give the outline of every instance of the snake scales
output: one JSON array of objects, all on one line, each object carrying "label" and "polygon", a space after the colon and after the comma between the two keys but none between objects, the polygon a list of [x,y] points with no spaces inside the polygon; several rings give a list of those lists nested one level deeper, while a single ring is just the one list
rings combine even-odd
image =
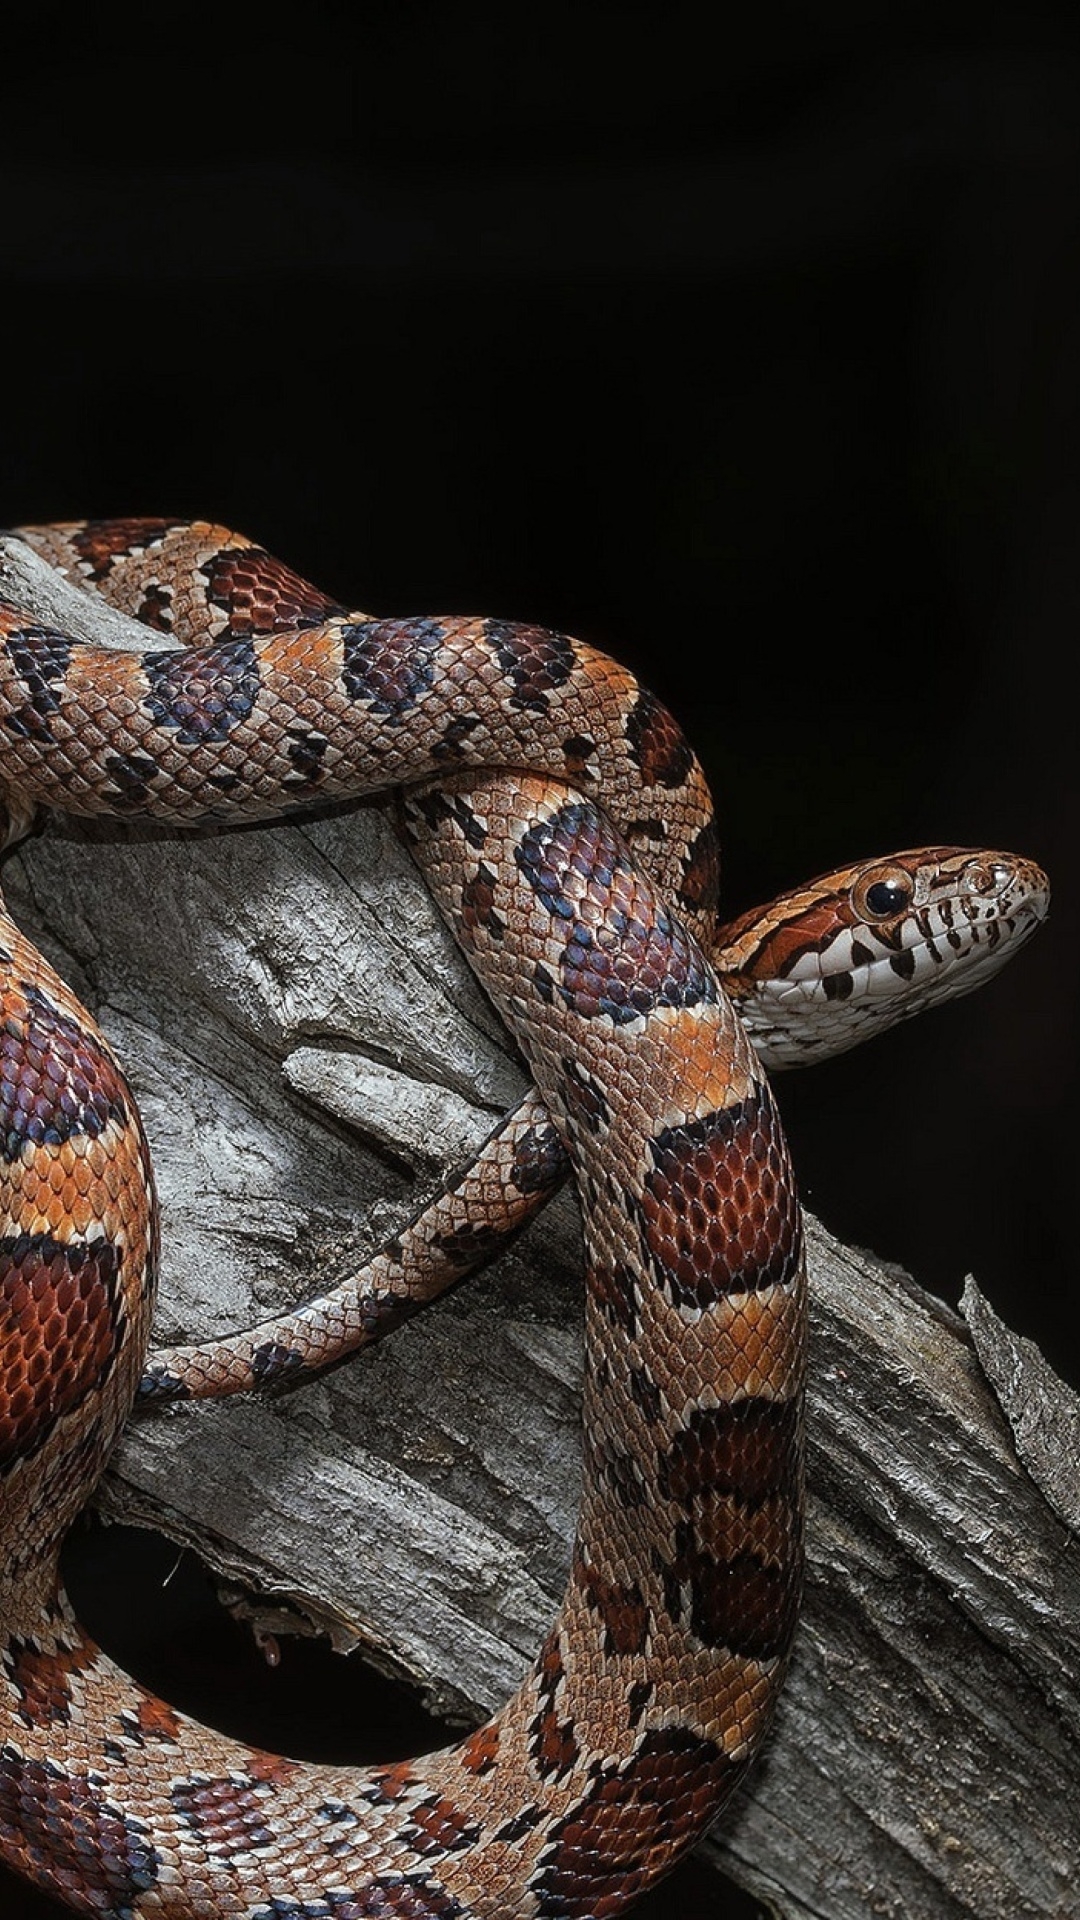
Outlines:
[{"label": "snake scales", "polygon": [[[571,1166],[582,1198],[587,1248],[584,1492],[568,1587],[558,1618],[519,1690],[497,1719],[454,1747],[415,1762],[363,1769],[304,1765],[220,1737],[147,1694],[86,1639],[56,1583],[59,1543],[106,1461],[143,1373],[156,1270],[156,1216],[149,1153],[123,1071],[91,1018],[6,915],[3,919],[0,1426],[0,1850],[11,1865],[85,1914],[301,1920],[617,1915],[678,1860],[740,1781],[766,1729],[791,1645],[799,1587],[805,1290],[799,1207],[768,1083],[731,1004],[738,1002],[773,1066],[848,1043],[947,981],[964,990],[1038,922],[1046,883],[1027,862],[940,849],[834,875],[717,934],[715,822],[702,772],[670,716],[613,661],[561,635],[487,620],[376,621],[344,610],[239,536],[200,523],[112,521],[22,531],[44,559],[185,645],[124,655],[74,641],[0,600],[0,800],[16,836],[39,805],[87,813],[150,813],[169,822],[248,819],[385,787],[403,788],[405,830],[440,905],[530,1063],[539,1091],[480,1154],[505,1192],[504,1232]],[[313,1369],[384,1328],[403,1297],[436,1289],[470,1263],[454,1226],[493,1189],[473,1168],[358,1285],[218,1348],[159,1358],[147,1392],[219,1392],[268,1378],[283,1356]]]}]

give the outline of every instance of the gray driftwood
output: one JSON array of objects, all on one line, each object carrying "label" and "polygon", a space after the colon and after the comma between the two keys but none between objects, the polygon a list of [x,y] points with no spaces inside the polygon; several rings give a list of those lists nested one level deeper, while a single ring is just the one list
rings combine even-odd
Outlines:
[{"label": "gray driftwood", "polygon": [[[1078,1403],[969,1289],[964,1323],[905,1276],[839,1244],[812,1221],[813,1347],[810,1403],[808,1589],[792,1672],[765,1759],[705,1853],[784,1920],[1007,1920],[1080,1914],[1080,1550],[1076,1536]],[[382,811],[370,807],[313,823],[206,836],[55,822],[7,863],[3,880],[10,908],[97,1012],[130,1070],[152,1138],[165,1209],[161,1341],[242,1325],[355,1263],[471,1147],[523,1082],[494,1018],[469,979]],[[402,1674],[440,1712],[474,1721],[510,1690],[548,1622],[566,1570],[578,1482],[578,1232],[573,1200],[565,1194],[502,1261],[326,1381],[268,1405],[240,1400],[133,1422],[101,1495],[101,1511],[193,1545],[274,1630],[298,1621]],[[55,583],[31,565],[16,591],[43,609]],[[93,630],[93,603],[61,597],[52,617]]]}]

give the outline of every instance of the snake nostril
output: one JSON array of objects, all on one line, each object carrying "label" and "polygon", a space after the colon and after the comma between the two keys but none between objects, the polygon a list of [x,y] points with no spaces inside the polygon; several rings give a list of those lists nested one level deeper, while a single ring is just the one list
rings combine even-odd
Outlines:
[{"label": "snake nostril", "polygon": [[1008,862],[984,858],[970,861],[964,873],[964,884],[968,891],[984,895],[1003,892],[1013,877],[1013,870]]}]

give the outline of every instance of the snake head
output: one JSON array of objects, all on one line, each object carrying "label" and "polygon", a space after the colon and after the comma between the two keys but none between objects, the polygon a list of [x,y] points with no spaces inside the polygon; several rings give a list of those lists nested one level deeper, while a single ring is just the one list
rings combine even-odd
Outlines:
[{"label": "snake head", "polygon": [[1035,862],[1006,852],[952,848],[920,848],[837,869],[718,929],[717,968],[765,1065],[774,1071],[829,1058],[937,1003],[970,992],[994,975],[1024,945],[1049,912],[1049,882]]}]

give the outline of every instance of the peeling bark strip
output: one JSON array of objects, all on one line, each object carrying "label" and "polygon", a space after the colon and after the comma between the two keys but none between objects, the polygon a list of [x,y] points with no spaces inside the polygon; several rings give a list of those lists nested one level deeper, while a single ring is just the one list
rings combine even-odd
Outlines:
[{"label": "peeling bark strip", "polygon": [[[784,1920],[1068,1920],[1080,1878],[1080,1541],[1026,1472],[959,1318],[810,1225],[815,1314],[810,1391],[808,1582],[796,1653],[765,1760],[705,1851]],[[420,1150],[434,1084],[447,1089],[447,1166],[473,1146],[520,1084],[515,1065],[382,815],[367,808],[348,819],[206,837],[76,825],[49,830],[6,865],[2,881],[13,913],[100,1013],[145,1110],[165,1203],[161,1340],[244,1324],[344,1272],[403,1220],[432,1179]],[[281,1596],[345,1645],[364,1643],[405,1670],[434,1707],[473,1718],[504,1699],[546,1631],[566,1575],[577,1494],[580,1261],[572,1205],[564,1196],[491,1269],[323,1382],[268,1407],[239,1400],[133,1424],[102,1498],[111,1517],[152,1525],[199,1550],[232,1585]],[[109,1830],[106,1897],[122,1900],[147,1871],[140,1834]],[[68,627],[52,575],[22,549],[19,598],[43,624]],[[1075,1406],[1045,1370],[1037,1380],[1042,1430],[1064,1433]],[[385,1061],[395,1062],[403,1105],[398,1146],[385,1134]],[[596,1593],[617,1635],[636,1631],[633,1594]],[[38,1792],[14,1755],[0,1756],[0,1794]],[[394,1891],[400,1912],[447,1913],[427,1886]],[[75,594],[83,631],[91,614],[122,640],[124,622]],[[721,1469],[728,1435],[703,1429],[696,1437]],[[663,1753],[654,1768],[707,1765],[712,1756]],[[758,1436],[764,1497],[778,1436]],[[664,756],[642,719],[642,742],[663,778]],[[604,1781],[595,1794],[594,1834],[603,1844]],[[610,1276],[610,1312],[621,1312],[618,1275]],[[380,1131],[363,1140],[377,1096]],[[30,1662],[26,1685],[48,1683]]]}]

